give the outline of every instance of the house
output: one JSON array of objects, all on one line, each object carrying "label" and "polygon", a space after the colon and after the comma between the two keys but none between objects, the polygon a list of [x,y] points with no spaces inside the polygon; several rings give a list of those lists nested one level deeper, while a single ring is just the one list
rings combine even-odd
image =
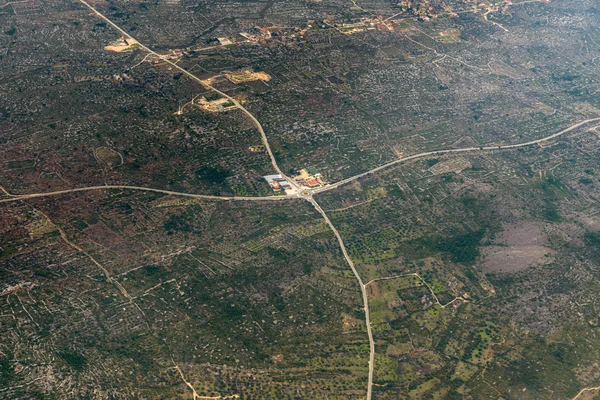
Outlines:
[{"label": "house", "polygon": [[287,192],[292,189],[292,188],[289,182],[282,177],[282,176],[278,174],[276,175],[270,175],[264,176],[265,179],[276,193],[283,189]]},{"label": "house", "polygon": [[219,37],[217,38],[220,44],[220,45],[224,46],[228,46],[233,44],[232,40],[230,38],[224,37]]}]

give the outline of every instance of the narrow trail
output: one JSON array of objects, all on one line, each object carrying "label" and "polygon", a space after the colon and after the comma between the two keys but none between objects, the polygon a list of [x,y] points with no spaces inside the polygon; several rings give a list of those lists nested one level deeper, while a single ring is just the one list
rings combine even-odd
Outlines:
[{"label": "narrow trail", "polygon": [[175,366],[174,367],[178,372],[181,378],[186,385],[192,390],[193,400],[218,400],[237,399],[241,396],[238,395],[220,396],[203,396],[199,395],[192,384],[188,381],[186,379],[182,371],[178,365],[172,360]]},{"label": "narrow trail", "polygon": [[583,393],[587,392],[596,391],[600,390],[600,386],[596,387],[594,387],[586,388],[582,389],[572,400],[577,400]]},{"label": "narrow trail", "polygon": [[[77,251],[83,254],[97,266],[103,273],[108,283],[113,284],[130,303],[133,303],[133,299],[123,286],[117,281],[113,279],[108,270],[101,264],[91,255],[86,251],[78,245],[71,241],[67,236],[64,230],[50,219],[47,214],[36,208],[32,207],[35,212],[41,215],[54,227],[58,230],[63,241],[71,247]],[[137,305],[135,306],[141,311]]]},{"label": "narrow trail", "polygon": [[375,282],[390,280],[412,276],[418,278],[424,286],[428,288],[437,305],[438,305],[442,308],[445,308],[457,301],[462,301],[467,302],[469,301],[462,296],[457,296],[452,300],[445,304],[442,304],[439,300],[433,289],[419,274],[415,272],[416,273],[410,273],[391,276],[373,279],[365,284],[365,288],[366,287]]},{"label": "narrow trail", "polygon": [[[336,237],[345,260],[350,267],[360,287],[364,306],[366,327],[370,346],[367,394],[367,400],[371,400],[373,383],[375,348],[371,326],[369,308],[366,287],[346,249],[342,237],[318,202],[313,198],[313,194],[323,193],[400,163],[411,160],[436,155],[455,153],[511,149],[539,144],[556,138],[590,122],[600,121],[600,118],[589,119],[573,125],[564,130],[544,138],[520,144],[492,146],[442,150],[426,152],[398,159],[365,172],[316,190],[300,190],[298,184],[284,174],[279,167],[271,148],[264,130],[257,118],[232,97],[203,81],[192,73],[142,44],[84,0],[77,0],[125,37],[136,41],[140,48],[169,65],[206,89],[212,91],[229,100],[250,119],[260,134],[261,140],[270,159],[273,169],[299,191],[298,196],[274,196],[260,197],[216,196],[192,194],[165,190],[123,185],[115,185],[95,186],[63,190],[45,193],[38,193],[19,195],[13,195],[0,188],[7,198],[0,199],[1,203],[93,190],[122,189],[147,191],[171,195],[211,200],[258,201],[275,201],[301,198],[309,201],[326,222]],[[133,302],[132,298],[120,284],[111,278],[107,270],[84,250],[70,241],[62,229],[57,227],[61,233],[61,237],[71,246],[89,257],[98,267],[102,269],[108,281],[116,285],[124,296]],[[192,391],[194,399],[216,399],[237,398],[237,395],[222,397],[211,397],[199,396],[192,384],[186,380],[180,368],[174,363],[175,367],[186,384]],[[583,389],[577,397],[587,390],[596,390],[597,388]]]},{"label": "narrow trail", "polygon": [[[390,167],[407,161],[435,155],[442,155],[446,154],[498,150],[506,150],[529,146],[549,141],[591,122],[598,122],[600,118],[595,118],[582,121],[552,135],[536,140],[518,144],[441,150],[421,153],[398,159],[365,172],[316,190],[306,191],[303,195],[295,196],[277,196],[255,197],[227,196],[217,196],[193,194],[166,190],[124,185],[113,185],[95,186],[63,190],[54,192],[13,195],[1,187],[1,191],[10,197],[0,200],[1,203],[79,192],[94,190],[119,189],[147,191],[177,196],[211,200],[242,201],[280,201],[300,198],[309,201],[322,216],[336,237],[346,261],[358,282],[362,293],[365,315],[365,319],[370,346],[369,367],[367,394],[367,400],[371,400],[373,382],[375,350],[370,318],[366,288],[347,251],[341,236],[325,212],[312,195],[335,189],[341,186]],[[132,302],[132,298],[120,284],[112,279],[104,267],[80,247],[69,241],[63,231],[57,227],[61,233],[61,237],[70,245],[87,256],[99,267],[103,270],[108,281],[113,283]],[[459,299],[456,299],[441,307],[445,307]]]},{"label": "narrow trail", "polygon": [[192,390],[193,400],[200,398],[200,397],[197,393],[193,385],[188,381],[186,379],[182,371],[178,365],[173,361],[173,362],[175,366],[174,368],[177,370],[183,382]]},{"label": "narrow trail", "polygon": [[[95,14],[106,22],[126,37],[136,41],[140,48],[160,59],[193,80],[198,83],[203,87],[216,93],[232,102],[235,106],[248,116],[253,123],[260,134],[264,146],[270,158],[273,167],[277,173],[287,178],[283,173],[279,167],[272,151],[264,130],[262,126],[255,116],[251,113],[236,100],[230,96],[203,81],[192,73],[169,60],[166,56],[161,55],[144,45],[97,10],[85,0],[77,0],[91,10]],[[294,185],[293,181],[289,180],[291,184]]]}]

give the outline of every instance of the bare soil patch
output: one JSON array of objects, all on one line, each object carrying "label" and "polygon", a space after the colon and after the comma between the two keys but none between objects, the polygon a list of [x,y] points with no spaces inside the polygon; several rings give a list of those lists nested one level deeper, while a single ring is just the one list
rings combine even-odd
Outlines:
[{"label": "bare soil patch", "polygon": [[372,282],[371,284],[367,286],[367,293],[369,298],[371,299],[375,299],[380,298],[383,296],[383,292],[381,287],[379,283],[377,282]]},{"label": "bare soil patch", "polygon": [[540,226],[533,222],[525,222],[518,224],[503,224],[503,231],[498,236],[496,242],[501,245],[512,246],[546,245],[547,241],[546,234],[542,231]]},{"label": "bare soil patch", "polygon": [[135,39],[129,38],[123,38],[123,37],[118,40],[104,47],[104,51],[120,52],[124,52],[134,50],[139,48],[139,43]]},{"label": "bare soil patch", "polygon": [[535,264],[546,263],[550,261],[555,251],[546,246],[547,240],[545,233],[541,230],[540,226],[532,222],[525,222],[520,224],[512,224],[504,226],[504,231],[497,238],[498,246],[491,246],[484,248],[482,252],[484,257],[483,268],[484,272],[502,272],[511,273],[521,271]]},{"label": "bare soil patch", "polygon": [[98,161],[111,167],[119,166],[119,165],[123,164],[123,159],[120,153],[105,147],[100,147],[95,150],[95,155]]},{"label": "bare soil patch", "polygon": [[543,246],[514,246],[508,247],[492,246],[484,249],[483,253],[485,257],[483,268],[485,272],[517,272],[526,269],[532,265],[547,262],[549,258],[545,256],[554,254],[554,250]]}]

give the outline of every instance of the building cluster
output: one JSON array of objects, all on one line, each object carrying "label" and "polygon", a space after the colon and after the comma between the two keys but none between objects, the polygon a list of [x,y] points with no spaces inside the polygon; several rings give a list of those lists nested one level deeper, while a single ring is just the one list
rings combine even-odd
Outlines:
[{"label": "building cluster", "polygon": [[294,176],[293,179],[302,186],[306,187],[313,188],[324,186],[325,182],[323,181],[322,176],[314,167],[309,167],[300,170],[298,175]]},{"label": "building cluster", "polygon": [[97,75],[77,75],[73,77],[74,82],[98,81],[111,81],[118,82],[133,81],[132,76],[125,73],[115,74],[109,75],[111,74]]},{"label": "building cluster", "polygon": [[283,178],[281,174],[267,175],[263,177],[269,184],[273,190],[275,194],[282,194],[291,195],[294,191],[292,187],[288,181]]},{"label": "building cluster", "polygon": [[214,100],[210,101],[205,98],[207,97],[202,96],[199,101],[195,103],[199,108],[207,112],[219,112],[228,111],[236,108],[236,104],[227,98],[221,98]]},{"label": "building cluster", "polygon": [[249,40],[253,42],[259,42],[272,39],[274,37],[278,36],[278,33],[272,32],[269,28],[265,27],[256,27],[251,29],[246,32],[240,32],[240,35]]},{"label": "building cluster", "polygon": [[[326,183],[323,179],[321,174],[315,169],[311,167],[307,167],[298,171],[298,175],[292,177],[293,181],[298,184],[297,186],[308,188],[316,188],[324,186]],[[294,186],[279,174],[275,175],[267,175],[263,178],[269,183],[275,194],[282,194],[291,195],[296,194],[297,190]]]},{"label": "building cluster", "polygon": [[341,32],[347,35],[367,31],[373,30],[386,31],[393,31],[394,27],[392,21],[388,20],[381,15],[375,18],[361,18],[359,21],[350,23],[343,23],[339,24],[335,22],[326,20],[325,23],[336,28]]}]

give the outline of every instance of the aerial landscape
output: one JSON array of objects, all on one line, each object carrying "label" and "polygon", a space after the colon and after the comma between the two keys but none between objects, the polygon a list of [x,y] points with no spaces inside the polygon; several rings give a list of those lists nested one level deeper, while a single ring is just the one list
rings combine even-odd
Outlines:
[{"label": "aerial landscape", "polygon": [[526,399],[600,400],[600,2],[591,0],[6,0],[0,6],[0,399]]}]

